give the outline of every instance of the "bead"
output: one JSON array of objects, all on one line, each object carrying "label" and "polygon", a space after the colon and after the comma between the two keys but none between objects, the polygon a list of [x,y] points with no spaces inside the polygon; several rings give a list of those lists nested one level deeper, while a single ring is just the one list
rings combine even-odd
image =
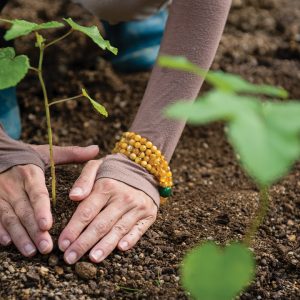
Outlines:
[{"label": "bead", "polygon": [[128,150],[129,152],[133,150],[133,148],[130,144],[127,148],[127,152]]},{"label": "bead", "polygon": [[141,162],[141,158],[137,157],[135,160],[135,163],[139,164]]},{"label": "bead", "polygon": [[141,147],[141,143],[140,142],[136,142],[134,145],[135,148],[140,148]]},{"label": "bead", "polygon": [[151,148],[151,149],[154,154],[157,150],[157,148],[154,144]]},{"label": "bead", "polygon": [[170,187],[159,187],[159,192],[160,196],[164,198],[169,198],[167,197],[171,196],[172,192],[172,188]]},{"label": "bead", "polygon": [[141,163],[142,166],[145,167],[147,166],[147,162],[144,160],[142,160]]},{"label": "bead", "polygon": [[135,135],[134,139],[136,140],[134,141],[140,141],[141,140],[141,136],[139,135]]},{"label": "bead", "polygon": [[149,172],[152,168],[153,167],[149,164],[148,165],[147,163],[146,168]]},{"label": "bead", "polygon": [[147,149],[145,153],[147,156],[150,156],[152,153],[150,149]]},{"label": "bead", "polygon": [[145,153],[143,152],[142,151],[139,155],[140,158],[144,158],[145,157]]},{"label": "bead", "polygon": [[133,154],[134,152],[137,156],[140,152],[139,149],[135,148],[134,150],[133,148]]},{"label": "bead", "polygon": [[131,153],[130,155],[130,159],[135,160],[137,156],[136,155],[135,153]]},{"label": "bead", "polygon": [[161,151],[160,150],[156,150],[155,153],[157,156],[161,156]]},{"label": "bead", "polygon": [[148,141],[147,143],[146,141],[146,146],[147,148],[151,148],[153,146],[152,142]]},{"label": "bead", "polygon": [[120,149],[120,153],[123,154],[127,153],[126,152],[126,150],[124,149]]},{"label": "bead", "polygon": [[127,143],[122,143],[121,146],[122,149],[126,149],[128,145]]},{"label": "bead", "polygon": [[146,145],[147,139],[146,138],[141,138],[140,143],[144,145],[145,143]]},{"label": "bead", "polygon": [[172,177],[172,172],[170,171],[168,171],[166,175],[168,177]]},{"label": "bead", "polygon": [[146,152],[147,147],[145,145],[141,145],[140,150],[144,152],[145,150]]},{"label": "bead", "polygon": [[136,141],[134,139],[130,139],[129,142],[130,145],[134,146],[134,145]]},{"label": "bead", "polygon": [[144,161],[149,162],[150,159],[149,156],[145,156],[144,159]]}]

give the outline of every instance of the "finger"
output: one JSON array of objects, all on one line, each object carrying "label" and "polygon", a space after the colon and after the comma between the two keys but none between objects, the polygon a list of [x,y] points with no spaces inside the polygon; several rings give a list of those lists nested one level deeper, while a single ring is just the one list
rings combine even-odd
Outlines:
[{"label": "finger", "polygon": [[120,240],[118,244],[118,248],[122,251],[125,251],[130,249],[135,245],[154,222],[156,218],[156,216],[152,215],[137,222],[137,224]]},{"label": "finger", "polygon": [[85,166],[82,171],[80,176],[79,177],[75,182],[70,192],[70,199],[76,201],[84,199],[90,194],[93,188],[96,178],[97,172],[102,162],[102,160],[90,160]]},{"label": "finger", "polygon": [[12,241],[10,236],[8,232],[5,229],[1,223],[0,221],[0,244],[4,246],[8,246],[11,242]]},{"label": "finger", "polygon": [[0,211],[1,223],[4,228],[9,234],[14,244],[23,255],[27,257],[30,257],[36,254],[36,249],[26,231],[20,222],[19,218],[17,217],[12,208],[6,201],[0,199]]},{"label": "finger", "polygon": [[[56,165],[62,164],[75,163],[79,163],[88,161],[94,158],[98,155],[99,151],[99,147],[96,145],[90,145],[92,146],[84,147],[71,146],[63,147],[55,146],[53,150],[54,160]],[[49,145],[30,145],[31,149],[32,148],[40,154],[46,164],[49,164]]]},{"label": "finger", "polygon": [[53,221],[51,211],[51,207],[49,195],[45,182],[45,177],[43,172],[40,168],[36,167],[31,169],[26,175],[24,179],[25,190],[27,193],[29,199],[34,211],[34,215],[39,227],[43,231],[48,231],[52,227]]},{"label": "finger", "polygon": [[16,216],[27,232],[31,239],[38,248],[41,253],[46,254],[52,250],[53,246],[52,239],[47,231],[41,231],[35,218],[34,212],[29,200],[27,196],[24,192],[19,191],[17,195],[11,195],[10,202]]},{"label": "finger", "polygon": [[61,234],[59,238],[58,244],[61,251],[65,251],[79,236],[86,227],[97,215],[106,204],[109,198],[109,195],[105,195],[94,192],[86,199],[81,202],[77,208],[71,219]]},{"label": "finger", "polygon": [[116,247],[121,239],[128,233],[141,218],[143,213],[139,210],[133,209],[126,214],[113,226],[108,234],[104,236],[102,240],[91,250],[89,257],[93,262],[98,263],[105,259]]},{"label": "finger", "polygon": [[65,261],[69,264],[73,264],[79,259],[104,236],[108,233],[116,222],[131,208],[120,207],[119,203],[110,205],[103,210],[91,223],[81,235],[74,242],[67,250],[64,255]]}]

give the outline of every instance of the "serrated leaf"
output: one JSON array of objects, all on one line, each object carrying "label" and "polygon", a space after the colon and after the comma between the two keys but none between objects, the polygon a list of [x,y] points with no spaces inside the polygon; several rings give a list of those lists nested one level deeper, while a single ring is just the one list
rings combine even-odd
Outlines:
[{"label": "serrated leaf", "polygon": [[159,56],[158,62],[160,66],[193,73],[199,76],[204,77],[206,81],[216,88],[222,91],[232,93],[242,93],[259,94],[273,97],[288,98],[288,92],[282,88],[266,85],[258,85],[248,82],[242,78],[240,76],[220,71],[211,71],[207,72],[191,62],[184,57],[178,56]]},{"label": "serrated leaf", "polygon": [[183,286],[188,290],[195,299],[200,300],[232,300],[236,296],[248,285],[249,285],[254,276],[255,268],[255,264],[253,256],[250,250],[245,246],[241,244],[235,244],[227,246],[223,249],[212,243],[206,243],[193,249],[187,254],[183,261],[183,265],[181,269]]},{"label": "serrated leaf", "polygon": [[49,29],[64,27],[64,24],[59,22],[54,21],[40,24],[35,23],[26,21],[27,20],[20,20],[16,19],[8,22],[12,24],[12,26],[6,33],[4,37],[7,41],[14,39],[18,37],[25,36],[35,31]]},{"label": "serrated leaf", "polygon": [[15,86],[24,78],[28,71],[30,65],[28,56],[23,55],[15,56],[15,52],[14,48],[9,47],[7,48],[0,48],[0,90]]},{"label": "serrated leaf", "polygon": [[94,100],[90,97],[85,89],[82,89],[82,95],[88,99],[93,106],[95,110],[99,112],[102,115],[106,117],[108,117],[108,113],[104,106],[100,104]]},{"label": "serrated leaf", "polygon": [[182,102],[176,103],[168,108],[166,112],[167,116],[178,119],[187,119],[188,122],[194,124],[205,124],[216,121],[223,121],[227,122],[228,129],[226,133],[230,141],[234,148],[235,152],[239,154],[241,164],[248,174],[260,185],[270,185],[281,177],[286,174],[293,164],[300,156],[300,102],[293,101],[281,103],[275,102],[261,102],[252,97],[234,95],[217,91],[212,91],[200,98],[194,103]]},{"label": "serrated leaf", "polygon": [[109,41],[104,39],[100,33],[98,28],[95,26],[88,27],[79,25],[70,18],[66,19],[64,19],[74,30],[79,31],[83,33],[92,39],[100,48],[104,50],[108,50],[114,54],[116,55],[118,53],[118,49],[112,46],[111,45]]}]

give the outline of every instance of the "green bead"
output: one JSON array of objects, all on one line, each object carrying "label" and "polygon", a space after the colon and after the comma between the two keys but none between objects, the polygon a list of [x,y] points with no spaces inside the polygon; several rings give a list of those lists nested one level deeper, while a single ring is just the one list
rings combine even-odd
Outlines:
[{"label": "green bead", "polygon": [[171,196],[172,192],[172,188],[170,187],[161,187],[160,185],[159,190],[159,192],[160,196],[164,198],[169,198],[167,197]]}]

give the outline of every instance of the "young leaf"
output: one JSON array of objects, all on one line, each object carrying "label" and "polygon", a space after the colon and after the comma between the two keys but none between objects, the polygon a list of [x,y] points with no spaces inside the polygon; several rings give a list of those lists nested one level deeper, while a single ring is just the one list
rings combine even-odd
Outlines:
[{"label": "young leaf", "polygon": [[88,99],[91,103],[96,111],[97,111],[102,115],[106,117],[108,116],[108,112],[106,111],[105,107],[100,104],[94,100],[90,97],[85,89],[82,89],[82,95]]},{"label": "young leaf", "polygon": [[15,86],[24,78],[28,71],[30,65],[28,56],[23,55],[15,56],[15,52],[14,48],[9,47],[7,48],[0,48],[0,90]]},{"label": "young leaf", "polygon": [[190,72],[202,77],[207,77],[204,79],[217,89],[225,92],[234,93],[242,93],[259,94],[274,97],[287,98],[288,94],[286,90],[272,86],[266,85],[256,85],[248,82],[239,76],[232,74],[225,73],[220,71],[211,71],[207,72],[191,62],[184,57],[178,56],[160,56],[158,61],[160,66],[165,67],[171,68],[183,71]]},{"label": "young leaf", "polygon": [[265,186],[271,184],[285,174],[300,156],[300,120],[299,116],[300,112],[300,102],[293,101],[284,103],[270,102],[260,102],[255,98],[224,93],[217,91],[212,91],[200,98],[194,103],[180,102],[169,107],[166,112],[167,116],[178,119],[183,119],[187,118],[187,121],[194,124],[204,124],[215,121],[224,121],[228,123],[228,128],[227,135],[236,152],[239,154],[242,165],[250,176],[258,183]]},{"label": "young leaf", "polygon": [[29,22],[24,20],[20,20],[16,19],[8,22],[13,25],[12,26],[6,33],[4,37],[7,41],[14,39],[18,37],[25,36],[35,31],[47,29],[50,29],[64,27],[64,24],[59,22],[54,21],[40,24],[32,23],[34,22]]},{"label": "young leaf", "polygon": [[241,244],[233,244],[223,249],[212,243],[206,243],[190,251],[183,260],[183,265],[181,270],[182,276],[182,281],[184,286],[196,300],[232,300],[236,296],[248,285],[249,285],[254,276],[255,264],[253,256],[250,250],[245,246]]},{"label": "young leaf", "polygon": [[111,45],[109,41],[104,39],[103,38],[100,33],[98,28],[95,26],[88,27],[84,26],[82,26],[76,23],[70,18],[66,19],[64,19],[74,30],[79,31],[83,33],[92,39],[101,49],[106,50],[106,49],[116,55],[118,53],[118,49],[112,46]]}]

